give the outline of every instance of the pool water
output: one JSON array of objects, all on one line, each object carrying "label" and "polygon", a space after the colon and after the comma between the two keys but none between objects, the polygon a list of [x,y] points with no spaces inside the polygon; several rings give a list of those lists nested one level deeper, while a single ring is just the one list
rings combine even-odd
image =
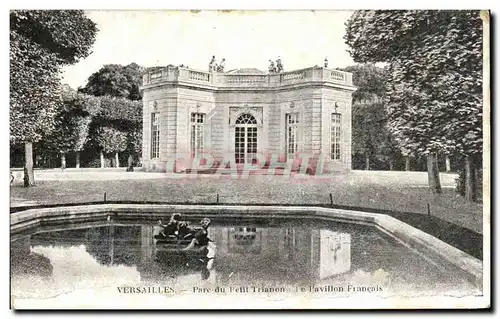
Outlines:
[{"label": "pool water", "polygon": [[153,236],[159,231],[155,221],[106,221],[87,223],[45,226],[20,234],[11,234],[11,296],[15,299],[39,299],[56,298],[74,291],[96,292],[105,290],[117,295],[154,294],[158,295],[215,293],[224,294],[259,294],[279,298],[299,292],[303,294],[327,294],[332,297],[343,297],[355,294],[385,297],[390,296],[432,296],[437,294],[451,296],[468,296],[480,294],[480,290],[450,268],[412,250],[372,226],[310,219],[289,219],[241,220],[213,220],[208,232],[212,241],[206,251],[184,252],[181,247],[156,245]]}]

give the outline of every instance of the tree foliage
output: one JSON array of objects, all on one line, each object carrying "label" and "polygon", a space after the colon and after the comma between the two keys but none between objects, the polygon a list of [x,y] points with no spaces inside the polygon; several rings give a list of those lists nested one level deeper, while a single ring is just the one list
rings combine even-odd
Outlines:
[{"label": "tree foliage", "polygon": [[384,69],[378,67],[373,64],[367,63],[369,64],[359,64],[346,67],[340,70],[347,72],[353,73],[353,84],[358,88],[353,94],[353,102],[364,102],[382,99],[385,95],[386,91],[386,73]]},{"label": "tree foliage", "polygon": [[129,153],[137,154],[141,154],[142,152],[142,129],[138,129],[136,130],[131,132],[127,135],[128,141],[128,147]]},{"label": "tree foliage", "polygon": [[86,116],[97,116],[101,111],[101,100],[98,98],[90,95],[79,93],[67,85],[63,85],[61,94],[62,94],[63,107],[62,111],[75,113]]},{"label": "tree foliage", "polygon": [[51,146],[58,151],[64,153],[82,150],[88,138],[89,126],[92,117],[86,116],[87,117],[79,116],[68,116],[65,114],[56,118],[57,125],[53,133],[48,139]]},{"label": "tree foliage", "polygon": [[482,22],[478,11],[425,11],[421,10],[399,11],[356,11],[348,21],[345,39],[355,62],[384,62],[389,64],[388,80],[386,99],[389,118],[389,126],[400,147],[423,154],[438,152],[459,152],[464,154],[480,152],[482,148]]},{"label": "tree foliage", "polygon": [[94,115],[89,132],[90,140],[90,144],[99,149],[103,149],[105,153],[114,152],[121,152],[125,150],[131,153],[135,153],[140,154],[142,150],[142,141],[140,137],[142,133],[142,102],[137,100],[133,101],[127,98],[106,95],[95,97],[99,102],[99,111]]},{"label": "tree foliage", "polygon": [[97,31],[95,23],[86,17],[83,11],[79,10],[17,10],[10,13],[10,24],[11,30],[39,45],[43,51],[53,53],[61,64],[74,64],[81,58],[87,57],[90,53],[90,49],[94,42]]},{"label": "tree foliage", "polygon": [[131,64],[124,66],[117,64],[112,64],[104,65],[99,71],[92,74],[88,79],[88,81],[85,87],[80,89],[81,92],[97,96],[109,96],[126,98],[130,100],[142,100],[142,96],[140,92],[140,87],[142,84],[142,76],[146,69],[134,63]]},{"label": "tree foliage", "polygon": [[[126,149],[131,153],[136,153],[140,154],[142,150],[142,106],[140,90],[142,83],[142,75],[147,70],[134,62],[126,66],[115,64],[104,65],[100,70],[90,76],[85,87],[78,90],[98,97],[100,101],[100,111],[94,118],[90,131],[91,138],[93,142],[98,148],[102,148],[107,152],[111,152],[122,151]],[[125,148],[122,144],[122,135],[126,137]],[[119,145],[116,150],[108,145]],[[100,135],[105,133],[105,137]]]},{"label": "tree foliage", "polygon": [[51,134],[46,136],[46,145],[60,152],[66,153],[72,151],[81,151],[84,147],[88,140],[89,134],[89,127],[93,116],[97,115],[100,111],[100,102],[98,98],[91,96],[78,93],[67,86],[63,86],[62,91],[62,106],[55,118],[55,127]]},{"label": "tree foliage", "polygon": [[353,104],[352,119],[353,123],[352,128],[352,141],[353,153],[358,153],[367,155],[378,154],[386,137],[387,133],[386,127],[387,123],[386,112],[384,112],[384,105],[380,103],[373,103],[360,104]]},{"label": "tree foliage", "polygon": [[12,143],[35,142],[41,139],[44,134],[53,130],[55,117],[62,102],[60,92],[60,69],[62,65],[74,63],[90,54],[90,48],[94,41],[97,30],[96,25],[84,15],[83,11],[74,10],[66,11],[42,10],[18,10],[10,12],[10,137]]},{"label": "tree foliage", "polygon": [[371,64],[357,64],[342,69],[342,70],[353,74],[353,83],[358,89],[353,95],[352,120],[352,142],[353,154],[361,154],[369,158],[375,155],[392,159],[393,155],[397,153],[398,149],[387,126],[388,117],[386,108],[383,102],[386,92],[386,70]]},{"label": "tree foliage", "polygon": [[132,101],[125,98],[120,98],[108,96],[103,96],[99,98],[101,105],[101,111],[98,115],[107,121],[111,121],[122,122],[126,124],[135,126],[142,125],[142,102],[138,101]]},{"label": "tree foliage", "polygon": [[104,153],[111,153],[120,152],[124,151],[127,147],[128,142],[127,138],[127,134],[114,128],[110,127],[102,127],[98,129],[96,139],[98,144]]},{"label": "tree foliage", "polygon": [[[93,119],[91,126],[90,133],[91,142],[99,148],[103,146],[99,142],[99,136],[102,132],[101,128],[107,127],[112,128],[121,132],[126,136],[136,134],[136,132],[140,131],[142,132],[142,101],[132,101],[125,98],[121,98],[106,96],[102,96],[97,98],[100,102],[100,111]],[[136,139],[127,137],[128,142],[125,144],[129,144]],[[132,150],[130,146],[128,150]]]},{"label": "tree foliage", "polygon": [[10,38],[11,47],[10,52],[10,137],[12,144],[28,142],[36,142],[41,139],[45,132],[50,132],[54,126],[54,118],[61,102],[59,91],[59,75],[58,60],[55,54],[46,51],[39,45],[30,41],[29,39],[15,31],[11,31]]}]

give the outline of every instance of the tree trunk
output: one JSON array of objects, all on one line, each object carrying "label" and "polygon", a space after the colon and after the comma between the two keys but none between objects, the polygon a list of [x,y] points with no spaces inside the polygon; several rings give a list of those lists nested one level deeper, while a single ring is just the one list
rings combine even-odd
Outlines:
[{"label": "tree trunk", "polygon": [[130,153],[128,157],[127,170],[128,172],[132,172],[133,170],[133,157]]},{"label": "tree trunk", "polygon": [[428,180],[430,189],[432,193],[438,193],[436,194],[442,193],[442,192],[438,167],[437,158],[437,156],[434,152],[433,154],[429,154],[427,157],[427,162]]},{"label": "tree trunk", "polygon": [[76,153],[76,168],[80,168],[80,153],[78,150]]},{"label": "tree trunk", "polygon": [[466,201],[471,202],[475,201],[476,199],[476,178],[474,161],[473,156],[467,155],[469,156],[465,156],[465,197]]},{"label": "tree trunk", "polygon": [[405,156],[405,171],[409,171],[411,170],[410,165],[410,158],[409,156]]},{"label": "tree trunk", "polygon": [[480,158],[479,159],[477,154],[474,158],[474,188],[475,200],[477,201],[481,200],[482,190],[483,185],[482,184],[482,180],[483,182],[482,176],[479,175],[482,174],[482,168],[477,166],[482,162]]},{"label": "tree trunk", "polygon": [[392,171],[393,169],[393,163],[392,159],[389,159],[389,170]]},{"label": "tree trunk", "polygon": [[25,156],[24,177],[24,185],[25,187],[29,187],[34,185],[34,178],[33,157],[33,146],[31,142],[26,142],[25,145]]},{"label": "tree trunk", "polygon": [[66,167],[66,155],[65,153],[61,153],[61,169],[65,169]]},{"label": "tree trunk", "polygon": [[447,173],[451,171],[451,168],[450,159],[448,155],[446,155],[445,159],[445,163],[446,171]]},{"label": "tree trunk", "polygon": [[117,151],[115,154],[115,165],[118,169],[120,166],[119,159],[119,155]]},{"label": "tree trunk", "polygon": [[104,156],[103,152],[101,150],[100,155],[100,167],[103,168],[105,167]]},{"label": "tree trunk", "polygon": [[370,162],[369,155],[365,155],[365,170],[370,170]]}]

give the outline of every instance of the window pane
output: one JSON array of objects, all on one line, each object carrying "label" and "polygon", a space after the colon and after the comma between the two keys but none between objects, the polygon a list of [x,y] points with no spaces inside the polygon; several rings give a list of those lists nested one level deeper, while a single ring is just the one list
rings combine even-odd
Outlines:
[{"label": "window pane", "polygon": [[299,113],[291,113],[286,115],[286,119],[285,124],[286,122],[285,135],[285,150],[287,157],[291,158],[298,150],[298,145],[299,139],[298,141],[299,127]]},{"label": "window pane", "polygon": [[341,145],[341,115],[337,113],[332,113],[331,122],[331,159],[336,160],[340,160],[341,158],[341,153],[340,149]]},{"label": "window pane", "polygon": [[256,161],[254,159],[257,152],[257,143],[258,139],[257,132],[257,122],[255,118],[250,114],[241,114],[235,122],[235,157],[236,163],[252,163]]},{"label": "window pane", "polygon": [[191,154],[194,158],[198,154],[202,153],[204,149],[204,125],[205,113],[191,113],[191,150]]},{"label": "window pane", "polygon": [[151,153],[150,155],[152,159],[157,158],[159,158],[159,140],[160,136],[159,117],[159,113],[151,113]]}]

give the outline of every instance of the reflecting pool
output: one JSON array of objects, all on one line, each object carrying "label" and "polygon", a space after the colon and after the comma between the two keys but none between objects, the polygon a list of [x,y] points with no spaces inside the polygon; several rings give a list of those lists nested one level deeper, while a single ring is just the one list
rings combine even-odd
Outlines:
[{"label": "reflecting pool", "polygon": [[335,297],[343,297],[364,294],[368,296],[431,296],[437,293],[450,296],[468,296],[480,294],[480,290],[449,267],[414,251],[372,226],[310,219],[235,220],[213,220],[208,232],[211,242],[205,251],[185,251],[180,247],[156,244],[153,237],[159,230],[155,221],[125,221],[113,220],[90,223],[44,226],[19,234],[11,234],[11,297],[16,300],[38,300],[60,298],[78,291],[82,302],[91,296],[117,296],[146,295],[156,298],[182,294],[252,294],[280,298],[297,293]]}]

